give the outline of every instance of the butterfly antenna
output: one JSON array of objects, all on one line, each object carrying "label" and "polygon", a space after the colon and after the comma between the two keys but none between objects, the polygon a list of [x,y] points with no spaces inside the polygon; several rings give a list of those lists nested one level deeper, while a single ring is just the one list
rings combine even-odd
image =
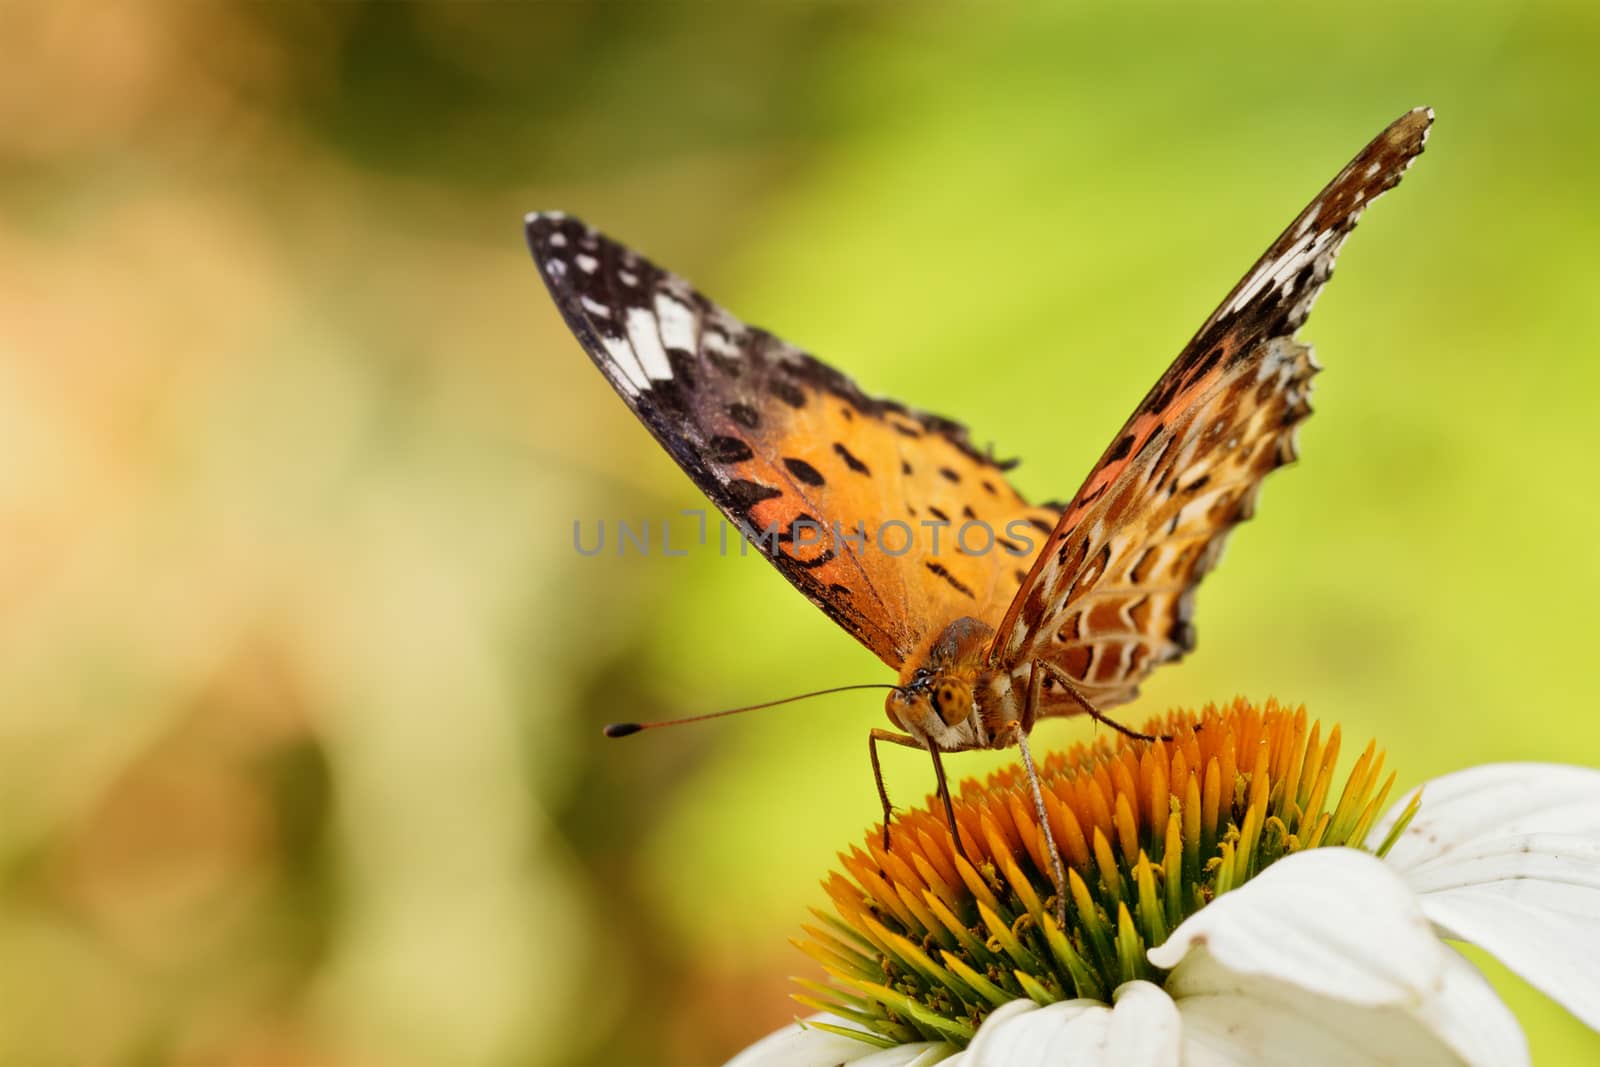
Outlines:
[{"label": "butterfly antenna", "polygon": [[612,723],[605,726],[603,732],[606,737],[617,738],[652,729],[683,725],[791,703],[814,697],[850,691],[872,689],[898,689],[898,686],[882,683],[868,683],[825,689],[762,703],[677,719],[646,722],[634,722]]}]

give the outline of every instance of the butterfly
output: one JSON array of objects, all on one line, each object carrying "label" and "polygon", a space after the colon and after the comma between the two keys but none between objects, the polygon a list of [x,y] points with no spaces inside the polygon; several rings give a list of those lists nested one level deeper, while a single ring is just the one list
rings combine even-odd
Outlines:
[{"label": "butterfly", "polygon": [[1194,593],[1217,563],[1231,528],[1252,515],[1264,476],[1296,458],[1296,428],[1308,415],[1314,355],[1294,337],[1331,275],[1336,256],[1366,207],[1397,182],[1424,145],[1434,115],[1420,107],[1396,119],[1331,180],[1247,272],[1144,397],[1066,506],[1030,505],[1005,476],[1011,465],[974,446],[962,424],[864,392],[846,375],[763,329],[745,324],[680,278],[564,213],[535,213],[526,218],[527,240],[540,273],[572,333],[629,407],[710,499],[808,600],[900,674],[885,703],[892,730],[872,729],[868,746],[883,808],[886,849],[892,812],[879,769],[878,742],[928,750],[957,849],[961,848],[940,753],[1017,745],[1030,782],[1058,889],[1065,883],[1026,738],[1040,717],[1102,712],[1133,699],[1143,678],[1195,648]]}]

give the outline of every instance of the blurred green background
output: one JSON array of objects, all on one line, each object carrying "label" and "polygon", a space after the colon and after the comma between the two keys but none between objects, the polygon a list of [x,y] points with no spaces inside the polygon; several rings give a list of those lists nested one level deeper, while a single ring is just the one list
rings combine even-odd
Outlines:
[{"label": "blurred green background", "polygon": [[[1032,498],[1067,497],[1135,402],[1255,256],[1358,148],[1408,106],[1433,104],[1439,117],[1426,157],[1363,224],[1304,334],[1325,364],[1298,467],[1277,477],[1200,597],[1198,653],[1157,677],[1127,716],[1232,697],[1275,695],[1386,746],[1404,784],[1484,760],[1600,761],[1600,720],[1590,688],[1600,590],[1599,388],[1599,19],[1593,4],[1123,5],[1116,9],[934,3],[62,2],[0,9],[9,58],[0,69],[0,781],[1,1062],[235,1064],[713,1063],[793,1015],[786,975],[815,972],[788,944],[831,861],[877,814],[864,743],[882,701],[862,693],[613,745],[598,737],[603,721],[690,713],[889,675],[756,558],[577,557],[573,521],[669,521],[703,501],[583,358],[542,289],[521,241],[523,212],[562,207],[645,250],[731,307],[844,367],[868,388],[969,421],[977,440],[1026,458],[1017,480]],[[1594,1062],[1600,1039],[1497,971],[1542,1063]],[[922,757],[888,751],[889,786],[904,804],[931,787]],[[1089,723],[1050,722],[1036,736],[1046,748],[1090,735]],[[962,776],[994,761],[956,758]]]}]

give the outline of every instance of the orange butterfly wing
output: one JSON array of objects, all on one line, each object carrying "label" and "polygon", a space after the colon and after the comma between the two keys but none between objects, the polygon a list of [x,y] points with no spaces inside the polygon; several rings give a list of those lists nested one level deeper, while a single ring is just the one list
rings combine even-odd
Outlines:
[{"label": "orange butterfly wing", "polygon": [[[1295,426],[1309,414],[1310,379],[1317,369],[1310,348],[1292,340],[1331,274],[1338,252],[1367,205],[1395,184],[1423,147],[1433,113],[1419,108],[1396,120],[1333,179],[1247,273],[1146,396],[1068,506],[998,628],[990,659],[1011,671],[1014,684],[1025,685],[1032,662],[1041,658],[1063,669],[1084,697],[1100,709],[1128,701],[1155,666],[1178,659],[1194,647],[1193,594],[1202,577],[1218,563],[1229,529],[1251,516],[1262,478],[1296,457]],[[1043,714],[1069,714],[1083,709],[1065,694],[1047,691]]]},{"label": "orange butterfly wing", "polygon": [[669,272],[564,214],[529,215],[526,235],[541,274],[576,337],[631,409],[708,497],[803,594],[896,670],[928,637],[963,615],[998,624],[1047,533],[1055,526],[1060,510],[1029,506],[1003,475],[1007,467],[973,448],[962,425],[864,393],[843,374],[763,330],[746,325]]}]

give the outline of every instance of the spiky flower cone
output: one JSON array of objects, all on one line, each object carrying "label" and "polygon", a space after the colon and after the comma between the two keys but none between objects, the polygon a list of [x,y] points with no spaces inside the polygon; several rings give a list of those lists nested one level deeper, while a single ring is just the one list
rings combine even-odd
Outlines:
[{"label": "spiky flower cone", "polygon": [[[1049,756],[1040,767],[1050,826],[1067,871],[1067,927],[1057,926],[1050,869],[1026,780],[1016,766],[961,785],[954,806],[963,846],[953,843],[941,807],[932,802],[895,818],[890,851],[881,848],[881,826],[841,858],[842,868],[824,883],[838,916],[822,913],[797,944],[826,969],[832,984],[802,981],[801,1003],[850,1019],[886,1045],[936,1039],[963,1047],[993,1009],[1022,997],[1043,1004],[1080,997],[1109,1003],[1114,989],[1137,978],[1160,983],[1166,977],[1145,956],[1186,918],[1288,854],[1321,846],[1361,846],[1387,799],[1395,777],[1381,778],[1383,756],[1369,742],[1341,785],[1334,780],[1341,733],[1308,723],[1305,711],[1237,702],[1224,709],[1171,713],[1143,728],[1172,740],[1147,742],[1114,735]],[[1386,852],[1415,811],[1415,799],[1376,852]]]}]

